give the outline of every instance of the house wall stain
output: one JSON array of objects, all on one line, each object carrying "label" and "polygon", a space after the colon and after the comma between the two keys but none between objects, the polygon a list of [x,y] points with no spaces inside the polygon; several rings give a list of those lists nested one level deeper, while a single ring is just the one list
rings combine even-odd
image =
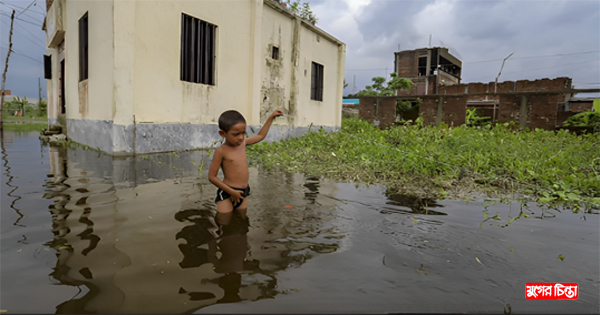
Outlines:
[{"label": "house wall stain", "polygon": [[81,115],[81,119],[86,119],[88,115],[88,108],[89,110],[88,101],[88,80],[84,80],[84,81],[78,83],[79,108],[79,112]]},{"label": "house wall stain", "polygon": [[300,64],[299,60],[300,34],[300,30],[301,22],[299,17],[295,17],[295,20],[293,28],[292,49],[291,58],[292,73],[291,74],[291,91],[290,93],[288,122],[290,125],[294,125],[294,120],[297,115],[298,100],[299,88],[299,68]]},{"label": "house wall stain", "polygon": [[276,60],[273,57],[272,51],[274,46],[280,48],[282,47],[280,46],[269,44],[265,56],[266,69],[267,75],[262,84],[261,91],[260,118],[260,122],[264,123],[272,112],[277,109],[283,110],[285,114],[289,114],[289,110],[285,109],[286,97],[284,79],[284,67],[283,63],[284,53],[283,49],[279,49],[279,53]]}]

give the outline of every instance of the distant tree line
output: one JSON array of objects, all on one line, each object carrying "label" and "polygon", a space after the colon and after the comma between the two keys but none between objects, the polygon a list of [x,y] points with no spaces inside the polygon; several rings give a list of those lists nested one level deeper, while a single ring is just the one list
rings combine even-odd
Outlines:
[{"label": "distant tree line", "polygon": [[2,109],[5,115],[16,116],[26,116],[24,115],[33,116],[37,116],[39,117],[47,115],[47,102],[43,99],[39,100],[38,104],[34,104],[29,102],[26,97],[20,97],[16,96],[10,101],[4,103]]}]

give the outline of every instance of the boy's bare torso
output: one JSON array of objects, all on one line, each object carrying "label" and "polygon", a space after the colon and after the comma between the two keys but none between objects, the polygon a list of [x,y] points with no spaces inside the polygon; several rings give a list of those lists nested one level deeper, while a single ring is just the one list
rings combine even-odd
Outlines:
[{"label": "boy's bare torso", "polygon": [[243,188],[247,187],[249,178],[248,164],[246,154],[246,141],[244,140],[242,144],[237,146],[222,145],[216,149],[222,151],[223,157],[221,166],[224,176],[223,182],[231,187],[243,189]]}]

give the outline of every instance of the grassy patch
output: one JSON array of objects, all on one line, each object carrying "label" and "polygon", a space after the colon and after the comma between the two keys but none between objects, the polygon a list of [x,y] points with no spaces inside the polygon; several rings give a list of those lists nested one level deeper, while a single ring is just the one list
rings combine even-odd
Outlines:
[{"label": "grassy patch", "polygon": [[517,194],[554,207],[563,206],[578,212],[582,207],[600,209],[600,134],[575,135],[566,131],[555,132],[540,130],[525,132],[516,131],[509,125],[498,125],[493,128],[475,128],[464,126],[450,129],[446,126],[424,127],[419,124],[400,126],[381,131],[364,121],[355,119],[343,119],[342,132],[330,133],[322,131],[312,132],[302,137],[274,143],[262,143],[248,148],[250,161],[267,169],[274,169],[292,172],[301,172],[314,176],[322,176],[337,180],[366,184],[375,183],[387,185],[388,190],[430,198],[470,198],[481,193],[504,196]]},{"label": "grassy patch", "polygon": [[9,131],[20,131],[24,132],[33,131],[41,132],[43,129],[47,129],[48,127],[47,123],[8,123],[4,122],[3,127],[4,130]]},{"label": "grassy patch", "polygon": [[4,130],[9,131],[21,131],[25,132],[32,131],[41,131],[48,128],[47,117],[43,116],[16,116],[5,113],[4,112],[2,117],[3,121],[3,126]]},{"label": "grassy patch", "polygon": [[43,116],[21,116],[7,115],[5,112],[2,118],[5,124],[16,123],[47,123],[47,117]]}]

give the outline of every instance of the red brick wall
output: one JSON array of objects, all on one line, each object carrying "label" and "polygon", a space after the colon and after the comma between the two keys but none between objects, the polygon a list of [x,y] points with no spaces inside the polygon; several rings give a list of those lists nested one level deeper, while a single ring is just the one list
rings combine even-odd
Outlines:
[{"label": "red brick wall", "polygon": [[[495,82],[462,84],[451,86],[439,86],[439,94],[433,95],[432,83],[430,85],[431,91],[429,95],[413,95],[422,99],[419,116],[423,117],[425,125],[436,125],[438,120],[438,102],[441,97],[443,101],[441,121],[449,125],[457,126],[465,123],[467,100],[499,100],[495,118],[499,123],[512,122],[522,124],[522,115],[526,115],[523,119],[524,125],[532,129],[537,128],[552,130],[561,125],[566,116],[558,113],[559,104],[565,102],[565,93],[559,93],[571,87],[571,78],[544,79],[532,81],[525,80],[500,82],[496,86]],[[395,99],[380,99],[379,116],[375,118],[374,109],[375,98],[361,98],[359,108],[360,117],[372,122],[376,118],[381,122],[381,127],[385,128],[393,124],[395,120]],[[523,96],[526,98],[526,105],[522,113],[521,104]],[[518,92],[546,92],[554,93],[544,93],[522,94]],[[496,88],[500,95],[494,95],[494,88]]]},{"label": "red brick wall", "polygon": [[578,113],[587,111],[592,110],[593,106],[593,102],[591,101],[587,102],[583,102],[571,103],[570,106],[570,111],[576,113]]},{"label": "red brick wall", "polygon": [[520,124],[521,114],[521,105],[522,97],[519,95],[500,95],[499,98],[499,104],[496,110],[496,118],[499,123],[504,123],[513,121],[518,124]]},{"label": "red brick wall", "polygon": [[[453,96],[449,95],[444,97],[443,110],[443,116],[442,121],[450,126],[457,126],[461,125],[465,123],[466,113],[466,107],[468,96]],[[437,104],[436,109],[437,111]]]},{"label": "red brick wall", "polygon": [[529,92],[538,91],[558,91],[566,89],[571,88],[571,78],[561,77],[552,80],[547,78],[542,79],[533,81],[526,80],[516,81],[516,92],[521,92],[525,91]]},{"label": "red brick wall", "polygon": [[400,55],[396,55],[396,67],[395,71],[399,77],[404,78],[413,78],[418,76],[418,57],[416,51],[406,52]]},{"label": "red brick wall", "polygon": [[549,130],[554,130],[557,122],[558,103],[564,101],[564,95],[560,94],[556,95],[528,95],[528,104],[531,104],[529,116],[529,121],[528,126],[532,129],[539,128]]},{"label": "red brick wall", "polygon": [[438,102],[439,98],[428,97],[422,99],[420,106],[420,113],[421,117],[425,120],[423,121],[424,125],[437,125],[438,107]]},{"label": "red brick wall", "polygon": [[[372,123],[376,120],[378,120],[380,129],[384,129],[390,127],[395,123],[396,117],[396,100],[388,98],[379,100],[375,97],[359,97],[359,116],[364,119]],[[377,105],[379,101],[379,105]]]}]

